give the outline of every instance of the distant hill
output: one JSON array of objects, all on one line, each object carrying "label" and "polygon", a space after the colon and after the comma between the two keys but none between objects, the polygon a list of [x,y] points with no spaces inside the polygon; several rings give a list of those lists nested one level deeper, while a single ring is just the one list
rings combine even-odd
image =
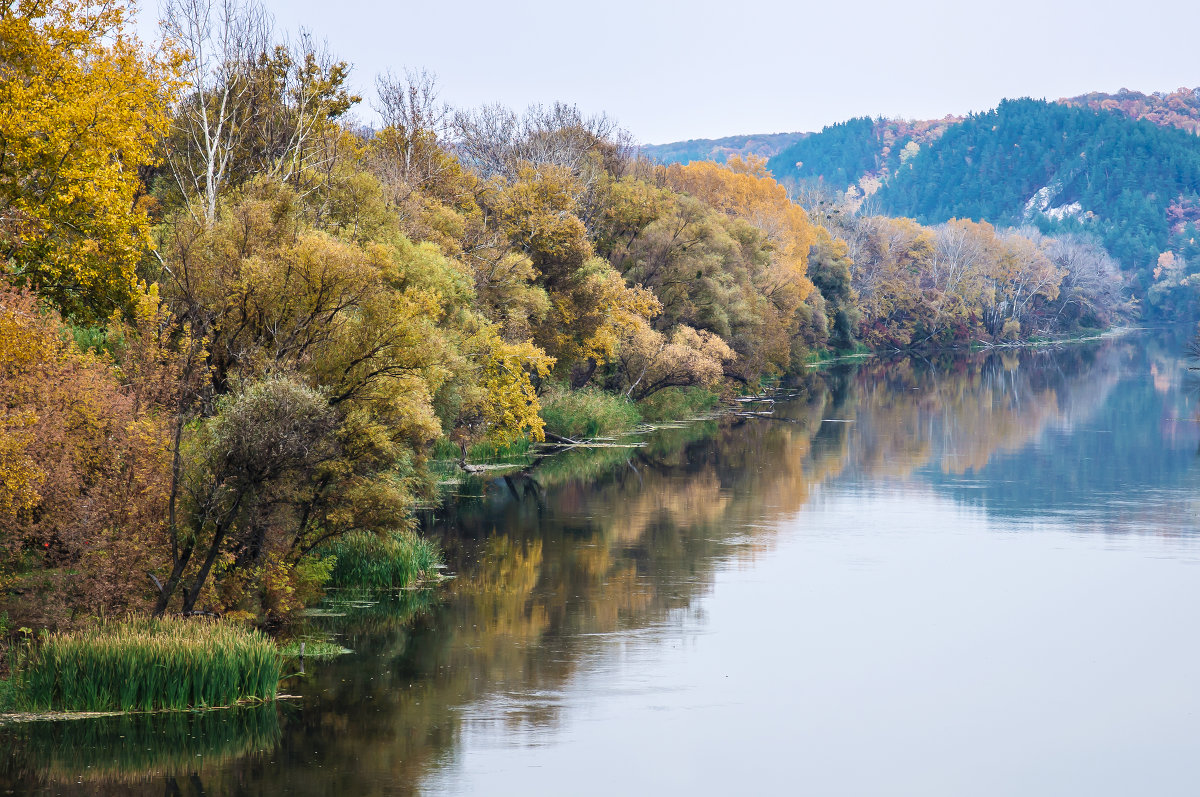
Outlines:
[{"label": "distant hill", "polygon": [[[1132,275],[1136,295],[1153,299],[1152,288],[1165,277],[1186,280],[1200,265],[1200,137],[1172,126],[1162,127],[1118,113],[1030,99],[1002,101],[996,110],[968,117],[905,162],[877,194],[878,207],[890,214],[915,218],[925,223],[938,223],[955,217],[981,219],[1000,225],[1035,224],[1045,230],[1093,232]],[[1188,272],[1175,277],[1168,273],[1186,261]]]},{"label": "distant hill", "polygon": [[[762,137],[737,136],[737,154],[764,154],[775,177],[793,189],[814,183],[845,197],[853,208],[872,196],[872,210],[935,224],[955,217],[989,221],[998,225],[1033,224],[1048,232],[1080,232],[1098,237],[1129,275],[1131,287],[1150,315],[1176,313],[1200,285],[1200,88],[1145,94],[1122,89],[1115,94],[1093,93],[1051,102],[1030,99],[1006,100],[990,112],[928,121],[855,118],[794,139],[771,153],[762,147]],[[728,157],[719,147],[694,146],[688,159]],[[662,145],[657,157],[667,163],[684,145]]]},{"label": "distant hill", "polygon": [[1097,92],[1058,100],[1059,104],[1121,113],[1133,119],[1142,119],[1164,127],[1170,126],[1200,134],[1200,88],[1182,88],[1170,93],[1158,92],[1146,94],[1122,88],[1115,95]]},{"label": "distant hill", "polygon": [[820,133],[805,137],[769,158],[768,167],[781,182],[819,179],[841,191],[866,179],[878,181],[886,180],[901,164],[916,154],[920,148],[934,142],[952,126],[962,121],[962,117],[948,116],[940,120],[922,121],[858,118],[826,127]]},{"label": "distant hill", "polygon": [[731,136],[717,139],[697,139],[658,145],[643,145],[642,152],[651,159],[663,163],[676,163],[686,164],[692,161],[712,160],[723,163],[732,155],[744,157],[751,155],[769,158],[810,134],[806,133],[777,133],[769,134]]},{"label": "distant hill", "polygon": [[[936,139],[951,125],[962,121],[963,117],[949,116],[938,120],[919,121],[862,117],[829,126],[816,133],[801,132],[732,136],[714,139],[702,139],[643,146],[643,154],[661,163],[686,163],[697,160],[725,161],[731,155],[747,156],[752,154],[770,159],[773,172],[781,181],[822,177],[830,184],[844,188],[860,181],[864,176],[885,178],[899,163],[909,142],[922,146]],[[1200,91],[1199,87],[1147,94],[1122,88],[1114,94],[1097,92],[1056,100],[1057,104],[1119,113],[1136,120],[1144,120],[1161,127],[1173,127],[1200,134]]]}]

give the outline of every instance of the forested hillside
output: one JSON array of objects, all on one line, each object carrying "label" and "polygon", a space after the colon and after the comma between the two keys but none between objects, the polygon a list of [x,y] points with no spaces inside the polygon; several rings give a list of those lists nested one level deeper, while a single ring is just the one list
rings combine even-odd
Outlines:
[{"label": "forested hillside", "polygon": [[[735,155],[745,158],[753,155],[769,159],[772,172],[779,180],[822,178],[830,184],[843,188],[856,183],[865,176],[879,177],[884,170],[893,170],[911,141],[916,147],[930,143],[951,125],[961,121],[965,117],[949,115],[942,119],[921,121],[860,117],[828,126],[817,132],[798,132],[732,136],[714,139],[700,139],[643,146],[642,151],[650,159],[664,164],[708,160],[722,162]],[[1115,93],[1095,92],[1057,100],[1057,104],[1095,110],[1113,111],[1135,120],[1143,119],[1157,125],[1200,133],[1200,88],[1180,88],[1172,92],[1145,93],[1123,89]],[[838,150],[849,146],[852,155],[842,155]]]},{"label": "forested hillside", "polygon": [[776,178],[786,183],[821,179],[829,187],[843,190],[857,184],[864,193],[870,193],[875,187],[871,182],[884,180],[925,146],[937,140],[948,128],[962,120],[958,117],[949,116],[940,120],[914,122],[902,120],[858,118],[825,127],[821,132],[798,141],[769,159],[768,164]]},{"label": "forested hillside", "polygon": [[770,158],[810,134],[807,133],[777,133],[771,134],[729,136],[715,139],[696,139],[657,145],[643,145],[642,152],[648,159],[665,164],[675,163],[687,164],[693,161],[708,160],[722,163],[734,156],[745,158],[751,155]]},{"label": "forested hillside", "polygon": [[1167,289],[1200,268],[1197,223],[1200,218],[1200,138],[1184,131],[1105,112],[1025,99],[1002,102],[996,110],[970,117],[907,162],[878,194],[881,209],[932,224],[954,218],[984,219],[1003,226],[1030,222],[1046,230],[1094,233],[1132,276],[1135,294],[1146,297],[1151,310],[1169,313],[1184,298]]}]

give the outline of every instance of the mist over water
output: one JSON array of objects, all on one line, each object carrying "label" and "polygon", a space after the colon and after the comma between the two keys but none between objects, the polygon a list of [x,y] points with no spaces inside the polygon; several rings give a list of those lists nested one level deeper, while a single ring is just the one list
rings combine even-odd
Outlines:
[{"label": "mist over water", "polygon": [[806,376],[770,417],[727,416],[639,436],[642,447],[578,450],[544,460],[525,473],[457,484],[426,521],[457,577],[436,590],[338,606],[318,622],[355,654],[308,667],[281,690],[300,697],[263,710],[34,724],[0,729],[1,781],[17,794],[729,794],[1192,794],[1200,784],[1197,614],[1200,610],[1200,394],[1186,367],[1184,334],[1142,332],[1081,345],[848,364]]}]

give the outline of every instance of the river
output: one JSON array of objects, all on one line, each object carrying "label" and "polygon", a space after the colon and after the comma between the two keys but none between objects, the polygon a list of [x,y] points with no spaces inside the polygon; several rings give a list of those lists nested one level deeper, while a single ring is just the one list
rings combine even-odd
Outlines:
[{"label": "river", "polygon": [[442,542],[453,578],[435,589],[367,600],[335,599],[313,621],[355,653],[327,662],[306,662],[277,705],[232,711],[31,724],[0,729],[7,793],[82,794],[460,795],[767,794],[862,795],[1194,794],[1200,786],[1200,423],[1200,383],[1188,372],[1184,333],[1146,331],[1077,345],[836,365],[802,378],[769,415],[741,413],[621,439],[621,446],[570,451],[509,477],[474,478],[452,487],[425,525]]}]

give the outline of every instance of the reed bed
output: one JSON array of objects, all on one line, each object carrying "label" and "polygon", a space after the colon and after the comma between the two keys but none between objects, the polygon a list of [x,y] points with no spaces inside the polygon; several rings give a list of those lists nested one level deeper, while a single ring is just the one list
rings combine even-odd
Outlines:
[{"label": "reed bed", "polygon": [[412,585],[432,573],[443,560],[436,546],[412,532],[405,531],[389,534],[384,537],[366,532],[353,532],[337,540],[330,550],[337,559],[329,579],[330,586],[375,589],[398,589]]},{"label": "reed bed", "polygon": [[159,620],[145,619],[102,623],[89,629],[51,634],[31,651],[17,678],[21,705],[31,711],[143,711],[230,706],[243,699],[274,700],[282,664],[276,645],[262,632],[223,622],[193,619],[174,618]]},{"label": "reed bed", "polygon": [[336,560],[329,582],[331,586],[349,588],[388,589],[404,588],[431,574],[440,563],[440,553],[435,545],[410,531],[400,531],[383,537],[365,532],[353,532],[339,539],[330,549]]},{"label": "reed bed", "polygon": [[566,438],[577,439],[591,438],[616,434],[634,427],[641,419],[637,407],[627,398],[589,387],[581,390],[562,390],[549,392],[542,403],[541,413],[547,432]]},{"label": "reed bed", "polygon": [[666,388],[637,403],[637,408],[643,420],[651,423],[684,420],[702,413],[710,412],[720,405],[720,395],[704,388],[692,386],[684,388],[678,387]]}]

